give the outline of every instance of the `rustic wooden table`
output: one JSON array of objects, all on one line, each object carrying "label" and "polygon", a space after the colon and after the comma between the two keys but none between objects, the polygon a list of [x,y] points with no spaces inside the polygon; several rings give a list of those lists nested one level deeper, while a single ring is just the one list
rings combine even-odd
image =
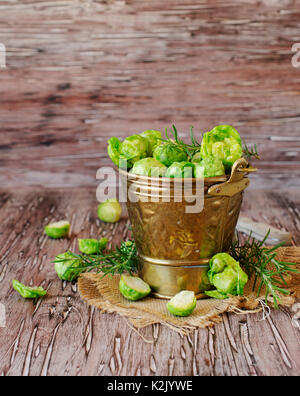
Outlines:
[{"label": "rustic wooden table", "polygon": [[[0,375],[163,375],[300,375],[299,322],[291,320],[295,312],[289,309],[272,310],[271,315],[263,322],[261,314],[242,315],[224,314],[222,323],[213,328],[196,330],[190,337],[183,337],[163,326],[154,325],[140,331],[144,338],[155,341],[151,344],[145,343],[139,335],[128,326],[125,319],[115,314],[103,314],[85,304],[80,298],[75,284],[63,283],[57,278],[52,262],[56,254],[76,247],[77,237],[93,237],[105,234],[114,244],[127,235],[126,218],[116,225],[105,225],[97,220],[95,189],[70,189],[52,190],[30,190],[2,191],[0,197],[0,222],[1,226],[0,243],[1,250],[0,285],[0,301],[6,308],[6,327],[0,329]],[[263,218],[270,224],[293,231],[295,245],[300,243],[299,212],[299,193],[292,190],[285,195],[271,191],[248,190],[242,211],[257,220]],[[70,240],[51,241],[43,233],[43,226],[50,221],[66,217],[72,222],[72,236]],[[12,288],[11,281],[16,278],[27,284],[42,285],[48,290],[48,296],[35,303],[22,299]]]},{"label": "rustic wooden table", "polygon": [[[260,314],[244,316],[225,314],[223,323],[211,329],[197,331],[189,337],[182,337],[163,327],[156,326],[143,330],[142,335],[156,342],[147,345],[119,316],[100,313],[86,306],[80,299],[75,285],[61,283],[57,278],[51,263],[56,254],[76,245],[77,236],[107,235],[115,244],[126,235],[126,219],[114,227],[98,224],[96,217],[96,170],[110,164],[105,147],[109,135],[122,137],[151,128],[162,130],[174,122],[184,138],[193,124],[197,133],[225,123],[234,125],[248,143],[257,143],[262,158],[244,202],[243,213],[293,233],[295,245],[300,243],[299,191],[300,179],[300,160],[299,69],[292,66],[292,45],[300,41],[299,21],[300,13],[299,2],[294,0],[226,0],[213,2],[205,0],[46,0],[0,1],[0,43],[6,46],[6,69],[0,68],[0,261],[0,309],[6,309],[6,327],[0,328],[0,375],[58,375],[62,374],[181,375],[300,375],[299,322],[292,320],[293,310],[281,309],[262,322]],[[50,294],[36,305],[19,297],[11,288],[13,278],[32,284],[42,283]],[[73,231],[71,240],[52,241],[43,236],[43,225],[61,217],[71,219]]]}]

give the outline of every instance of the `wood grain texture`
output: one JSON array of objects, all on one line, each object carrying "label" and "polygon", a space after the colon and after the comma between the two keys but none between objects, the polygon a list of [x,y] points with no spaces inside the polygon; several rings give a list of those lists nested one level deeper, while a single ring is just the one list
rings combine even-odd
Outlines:
[{"label": "wood grain texture", "polygon": [[[117,225],[105,225],[96,219],[96,199],[94,189],[86,189],[0,190],[0,303],[4,304],[6,311],[6,328],[0,328],[0,375],[8,376],[107,375],[201,375],[230,376],[243,375],[288,375],[295,376],[300,374],[300,331],[299,320],[294,315],[297,308],[272,311],[269,319],[263,320],[261,314],[246,315],[224,314],[224,322],[210,329],[201,329],[186,337],[181,336],[160,325],[155,325],[139,331],[143,337],[154,342],[150,344],[143,341],[141,337],[127,325],[126,319],[114,314],[102,314],[97,310],[88,307],[80,298],[75,284],[61,282],[56,276],[52,262],[54,256],[68,249],[76,249],[77,237],[88,237],[107,236],[112,244],[117,243],[128,235],[127,219],[125,215]],[[243,214],[292,232],[294,236],[293,242],[299,246],[300,240],[299,191],[289,190],[285,195],[279,192],[259,190],[247,192],[243,208]],[[49,295],[35,303],[23,299],[12,289],[11,282],[16,278],[27,284],[45,286]],[[72,224],[71,238],[57,241],[48,239],[43,233],[43,228],[49,221],[68,218]]]},{"label": "wood grain texture", "polygon": [[38,186],[57,187],[94,186],[96,170],[101,166],[111,164],[106,154],[106,139],[113,135],[122,137],[151,128],[163,130],[175,122],[184,137],[192,124],[199,133],[221,123],[234,124],[248,143],[257,143],[263,159],[260,164],[260,173],[253,178],[254,188],[279,188],[284,182],[285,188],[297,188],[300,178],[300,136],[299,91],[300,69],[291,67],[292,45],[300,40],[299,24],[300,4],[298,0],[229,0],[225,1],[181,0],[150,1],[142,0],[32,0],[2,1],[0,5],[0,41],[7,47],[7,69],[0,70],[0,182],[2,186]]}]

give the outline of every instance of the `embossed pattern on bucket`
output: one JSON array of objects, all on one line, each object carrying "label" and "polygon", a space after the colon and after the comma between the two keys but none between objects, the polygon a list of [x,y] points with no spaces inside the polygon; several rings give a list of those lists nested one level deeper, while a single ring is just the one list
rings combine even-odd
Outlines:
[{"label": "embossed pattern on bucket", "polygon": [[[127,206],[133,234],[140,258],[139,275],[149,284],[156,295],[165,298],[170,298],[181,290],[194,290],[198,298],[203,297],[203,292],[210,288],[206,274],[209,260],[214,254],[228,250],[232,242],[241,207],[244,189],[249,185],[249,179],[244,176],[254,168],[247,168],[248,164],[244,159],[239,159],[233,166],[231,175],[204,179],[202,189],[197,192],[204,195],[203,210],[199,213],[186,213],[186,207],[191,204],[186,201],[187,196],[197,191],[195,187],[196,179],[190,179],[191,187],[184,196],[182,191],[181,202],[177,202],[178,198],[178,190],[176,184],[181,183],[181,179],[152,178],[134,175],[120,170],[121,179],[127,182],[128,201]],[[170,191],[170,202],[165,202],[166,193]]]}]

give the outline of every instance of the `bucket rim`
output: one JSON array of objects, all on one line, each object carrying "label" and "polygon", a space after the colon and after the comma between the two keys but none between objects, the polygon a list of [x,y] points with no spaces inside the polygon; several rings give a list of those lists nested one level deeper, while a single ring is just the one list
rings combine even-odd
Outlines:
[{"label": "bucket rim", "polygon": [[133,174],[129,172],[119,168],[116,168],[119,173],[123,176],[125,176],[128,180],[133,179],[131,180],[137,181],[139,180],[147,182],[147,181],[151,182],[160,182],[162,183],[166,181],[173,183],[182,183],[183,179],[186,182],[191,182],[195,183],[195,182],[200,180],[204,180],[204,184],[208,184],[225,182],[228,181],[231,175],[227,174],[222,176],[203,178],[179,178],[157,177],[153,177],[141,175]]}]

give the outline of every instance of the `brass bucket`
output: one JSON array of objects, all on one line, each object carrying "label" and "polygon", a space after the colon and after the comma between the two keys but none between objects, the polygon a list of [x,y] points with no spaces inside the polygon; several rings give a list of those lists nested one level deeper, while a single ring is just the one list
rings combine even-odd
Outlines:
[{"label": "brass bucket", "polygon": [[[204,193],[203,210],[199,213],[186,213],[186,209],[188,200],[186,195],[178,202],[176,183],[182,183],[182,179],[153,178],[134,175],[120,170],[121,180],[126,183],[128,213],[137,247],[140,260],[139,267],[139,276],[147,282],[153,290],[153,294],[161,298],[170,298],[182,290],[190,290],[195,292],[197,298],[205,297],[203,292],[210,288],[206,275],[210,258],[217,253],[228,251],[233,239],[236,225],[238,220],[243,197],[243,192],[250,182],[246,175],[256,170],[248,166],[247,160],[239,159],[233,165],[231,175],[203,179],[201,194]],[[191,186],[190,194],[195,192],[196,179],[189,179]],[[170,196],[169,202],[165,202],[164,197],[167,192]]]}]

